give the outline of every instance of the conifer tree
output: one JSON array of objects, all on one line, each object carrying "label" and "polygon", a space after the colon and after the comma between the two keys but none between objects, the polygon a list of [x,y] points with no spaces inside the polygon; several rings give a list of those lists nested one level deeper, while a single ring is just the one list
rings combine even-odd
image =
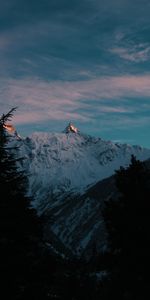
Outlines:
[{"label": "conifer tree", "polygon": [[33,271],[38,259],[39,243],[41,235],[41,226],[40,221],[34,209],[30,207],[31,199],[26,195],[27,187],[27,178],[25,172],[19,169],[19,164],[23,157],[19,158],[17,148],[11,145],[11,137],[5,127],[6,123],[11,119],[16,108],[12,108],[7,114],[1,116],[0,121],[0,195],[0,264],[2,284],[4,291],[4,296],[8,296],[12,299],[22,299],[23,292],[31,286],[31,279]]},{"label": "conifer tree", "polygon": [[145,162],[142,162],[136,159],[135,155],[132,155],[130,164],[128,168],[121,167],[120,170],[117,170],[115,175],[116,185],[120,194],[119,199],[114,200],[114,199],[107,203],[104,212],[104,216],[109,235],[110,248],[112,259],[112,263],[110,267],[112,274],[112,285],[110,291],[110,297],[113,292],[116,299],[147,299],[147,293],[149,293],[149,278],[150,256],[150,237],[149,233],[150,221],[149,217],[150,205],[150,171]]}]

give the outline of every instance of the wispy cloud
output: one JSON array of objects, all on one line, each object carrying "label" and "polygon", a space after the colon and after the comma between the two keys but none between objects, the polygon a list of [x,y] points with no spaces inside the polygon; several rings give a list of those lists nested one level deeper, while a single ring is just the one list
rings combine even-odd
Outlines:
[{"label": "wispy cloud", "polygon": [[125,48],[126,47],[115,47],[110,50],[110,52],[119,56],[119,57],[132,62],[138,63],[143,62],[149,60],[150,56],[150,45],[140,44],[136,46],[133,45],[129,47]]},{"label": "wispy cloud", "polygon": [[22,128],[33,128],[40,124],[39,129],[48,128],[49,121],[54,128],[58,122],[62,126],[67,120],[77,121],[85,128],[93,128],[93,132],[99,131],[99,126],[103,126],[103,131],[113,128],[122,128],[144,126],[148,127],[149,118],[150,78],[150,50],[149,35],[150,27],[149,23],[150,7],[149,0],[144,0],[144,4],[140,1],[126,0],[82,0],[68,1],[64,0],[50,1],[44,1],[28,0],[24,1],[14,0],[1,1],[0,18],[0,109],[3,114],[13,107],[19,106],[12,121]]},{"label": "wispy cloud", "polygon": [[[13,106],[18,106],[19,110],[15,117],[15,122],[20,124],[33,123],[50,119],[53,120],[79,120],[82,122],[89,122],[95,118],[95,116],[101,113],[124,114],[132,113],[140,111],[140,109],[147,111],[147,103],[144,108],[144,100],[141,101],[141,97],[150,97],[150,75],[136,76],[129,76],[113,77],[101,77],[94,79],[84,81],[72,82],[53,81],[51,82],[39,80],[38,78],[33,78],[35,79],[28,78],[20,80],[11,79],[1,80],[0,89],[1,103],[1,109],[5,110]],[[138,106],[134,104],[134,99],[140,99]],[[124,100],[130,97],[130,103],[126,104]]]},{"label": "wispy cloud", "polygon": [[118,106],[119,105],[112,106],[108,104],[108,106],[104,105],[100,105],[99,108],[97,108],[100,113],[116,113],[118,114],[131,113],[135,112],[135,108],[133,111],[133,108],[128,107]]}]

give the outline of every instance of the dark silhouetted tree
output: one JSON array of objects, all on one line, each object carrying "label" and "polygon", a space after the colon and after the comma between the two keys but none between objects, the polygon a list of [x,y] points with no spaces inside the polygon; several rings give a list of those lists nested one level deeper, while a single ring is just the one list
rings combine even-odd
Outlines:
[{"label": "dark silhouetted tree", "polygon": [[18,148],[11,143],[12,138],[5,127],[6,123],[11,119],[16,108],[12,108],[7,114],[1,116],[0,121],[0,259],[1,281],[4,292],[4,296],[2,297],[8,296],[12,299],[22,299],[24,293],[28,289],[32,289],[32,277],[37,266],[38,265],[40,248],[40,240],[42,236],[40,219],[37,215],[35,210],[30,206],[31,200],[26,194],[27,190],[27,177],[24,171],[19,168],[19,164],[23,158],[18,158]]},{"label": "dark silhouetted tree", "polygon": [[147,166],[146,162],[138,161],[134,155],[132,155],[130,165],[126,168],[122,167],[116,171],[115,178],[116,185],[120,194],[118,199],[107,202],[104,211],[104,216],[109,236],[109,242],[112,259],[112,263],[110,267],[112,278],[112,284],[110,290],[110,297],[114,296],[117,299],[146,299],[149,292],[149,278],[150,256],[150,233],[149,235],[150,221],[149,215],[150,209],[150,170]]}]

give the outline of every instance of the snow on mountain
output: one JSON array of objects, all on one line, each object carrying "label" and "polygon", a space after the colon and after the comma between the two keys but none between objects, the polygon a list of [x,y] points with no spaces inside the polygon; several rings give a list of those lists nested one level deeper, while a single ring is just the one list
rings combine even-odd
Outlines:
[{"label": "snow on mountain", "polygon": [[2,126],[5,128],[6,132],[8,132],[9,135],[12,136],[16,137],[17,139],[21,139],[21,138],[18,134],[15,127],[11,124],[6,124]]},{"label": "snow on mountain", "polygon": [[[99,243],[102,249],[104,246],[104,225],[101,216],[100,210],[102,197],[99,197],[100,201],[91,196],[82,197],[89,187],[93,186],[100,181],[114,174],[115,170],[122,166],[128,166],[132,153],[140,160],[147,160],[150,156],[150,149],[146,149],[139,146],[132,146],[128,144],[113,143],[105,140],[80,133],[73,124],[69,124],[63,133],[54,133],[34,132],[31,136],[17,140],[17,143],[20,143],[20,155],[25,157],[23,166],[29,175],[29,194],[34,197],[33,205],[39,214],[46,214],[49,220],[47,230],[47,235],[54,234],[63,245],[69,249],[75,254],[83,253],[86,248],[95,240]],[[69,127],[72,126],[73,130]]]},{"label": "snow on mountain", "polygon": [[66,133],[72,132],[77,133],[79,132],[78,128],[77,128],[70,122],[63,132]]},{"label": "snow on mountain", "polygon": [[[139,160],[144,160],[150,157],[150,149],[145,149],[139,146],[133,146],[126,144],[113,143],[110,141],[105,141],[101,139],[78,133],[71,132],[67,133],[51,133],[37,132],[22,140],[22,145],[21,149],[22,153],[26,158],[25,163],[25,167],[29,175],[30,192],[34,195],[36,204],[38,207],[39,202],[47,201],[47,195],[56,196],[62,196],[62,194],[73,193],[82,193],[90,186],[103,179],[112,175],[116,169],[118,169],[121,165],[126,166],[130,163],[131,154],[134,154]],[[48,204],[53,205],[53,202]]]}]

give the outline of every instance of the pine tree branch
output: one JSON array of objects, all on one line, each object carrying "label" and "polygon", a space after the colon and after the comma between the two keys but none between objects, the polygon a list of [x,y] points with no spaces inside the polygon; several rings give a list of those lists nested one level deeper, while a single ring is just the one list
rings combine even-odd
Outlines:
[{"label": "pine tree branch", "polygon": [[0,119],[0,123],[1,125],[5,125],[7,121],[10,121],[13,116],[13,112],[16,111],[17,107],[15,107],[11,109],[7,114],[3,114],[1,118]]}]

